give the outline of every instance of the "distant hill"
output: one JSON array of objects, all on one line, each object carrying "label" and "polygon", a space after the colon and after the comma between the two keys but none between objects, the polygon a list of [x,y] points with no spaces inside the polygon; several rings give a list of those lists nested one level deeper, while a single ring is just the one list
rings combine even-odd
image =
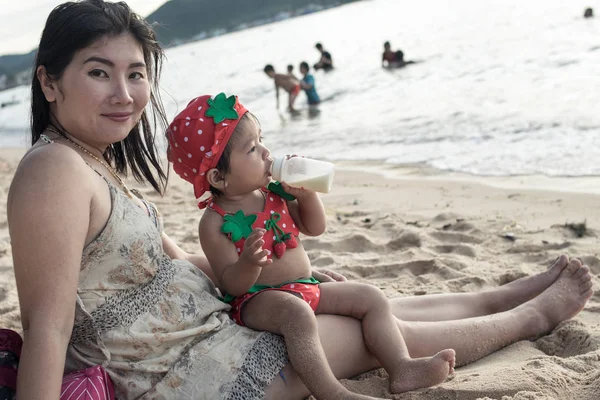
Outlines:
[{"label": "distant hill", "polygon": [[15,54],[0,56],[0,75],[6,75],[12,77],[18,73],[25,70],[32,68],[34,61],[36,50],[34,50],[29,53],[25,54]]},{"label": "distant hill", "polygon": [[159,40],[163,45],[171,45],[216,34],[237,30],[274,21],[288,17],[312,12],[359,0],[170,0],[147,17],[148,21],[156,23],[155,29]]},{"label": "distant hill", "polygon": [[34,60],[36,50],[32,50],[30,53],[24,54],[12,55],[8,55],[0,56],[0,74],[8,72],[18,72],[28,68],[32,67]]},{"label": "distant hill", "polygon": [[[360,0],[170,0],[146,18],[149,22],[153,23],[159,40],[166,47],[193,40],[242,29],[313,12]],[[28,77],[22,72],[32,68],[37,49],[25,54],[16,54],[0,56],[0,90],[27,83]]]}]

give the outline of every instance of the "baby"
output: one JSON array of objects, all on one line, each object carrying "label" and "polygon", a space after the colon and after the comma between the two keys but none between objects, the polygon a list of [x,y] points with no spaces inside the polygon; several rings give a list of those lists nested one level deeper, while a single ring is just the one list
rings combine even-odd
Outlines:
[{"label": "baby", "polygon": [[366,345],[389,374],[391,392],[399,393],[442,383],[453,371],[456,353],[448,348],[429,358],[411,359],[387,299],[381,290],[368,284],[349,282],[333,282],[321,283],[313,277],[310,261],[297,235],[318,236],[326,230],[326,218],[322,202],[316,192],[289,187],[285,182],[271,182],[270,169],[272,162],[269,150],[262,142],[260,125],[235,96],[227,97],[221,93],[215,97],[207,96],[197,97],[176,117],[167,130],[169,144],[168,155],[176,174],[193,185],[197,199],[210,191],[211,197],[199,202],[200,208],[208,207],[199,224],[200,242],[217,279],[217,285],[232,308],[232,317],[239,324],[257,330],[268,331],[284,337],[291,363],[304,383],[317,399],[371,399],[351,392],[339,383],[330,369],[319,339],[315,314],[332,314],[348,316],[361,320]]}]

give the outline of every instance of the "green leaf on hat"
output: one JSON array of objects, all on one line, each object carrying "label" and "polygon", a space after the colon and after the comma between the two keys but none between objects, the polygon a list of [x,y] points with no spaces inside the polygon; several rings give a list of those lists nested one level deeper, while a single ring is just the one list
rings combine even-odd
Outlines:
[{"label": "green leaf on hat", "polygon": [[221,232],[227,234],[231,234],[231,239],[234,243],[238,241],[242,238],[248,238],[252,232],[252,226],[257,219],[257,215],[253,215],[245,216],[242,210],[238,210],[235,214],[228,214],[224,216],[224,222],[221,227]]},{"label": "green leaf on hat", "polygon": [[236,99],[234,95],[227,97],[224,93],[220,93],[213,99],[209,99],[207,102],[209,107],[205,115],[214,119],[215,124],[219,123],[226,119],[235,120],[239,117],[237,112],[234,107],[235,105]]},{"label": "green leaf on hat", "polygon": [[272,181],[267,185],[267,189],[272,192],[278,195],[284,199],[288,201],[292,201],[296,199],[295,196],[292,195],[284,191],[283,187],[279,181]]}]

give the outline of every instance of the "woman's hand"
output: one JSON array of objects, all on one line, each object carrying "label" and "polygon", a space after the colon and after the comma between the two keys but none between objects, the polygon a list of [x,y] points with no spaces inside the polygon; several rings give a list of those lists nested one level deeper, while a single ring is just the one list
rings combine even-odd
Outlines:
[{"label": "woman's hand", "polygon": [[312,277],[316,279],[320,282],[344,282],[348,281],[346,277],[338,273],[324,268],[319,269],[312,269]]}]

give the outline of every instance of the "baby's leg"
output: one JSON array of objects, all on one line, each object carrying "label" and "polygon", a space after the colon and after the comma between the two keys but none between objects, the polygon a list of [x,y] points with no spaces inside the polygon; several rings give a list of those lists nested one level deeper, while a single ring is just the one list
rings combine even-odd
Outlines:
[{"label": "baby's leg", "polygon": [[316,398],[327,400],[332,399],[336,400],[349,399],[364,400],[373,398],[352,393],[342,386],[331,371],[319,338],[316,319],[313,311],[307,303],[290,293],[281,291],[270,290],[258,294],[245,304],[242,309],[242,322],[251,329],[273,332],[284,337],[290,361],[302,381]]},{"label": "baby's leg", "polygon": [[333,314],[351,316],[362,321],[363,331],[366,345],[377,358],[390,376],[391,389],[392,393],[399,393],[435,385],[443,382],[453,370],[455,361],[455,350],[448,349],[441,351],[432,357],[416,359],[411,358],[397,325],[397,321],[392,314],[389,302],[381,290],[371,285],[351,282],[337,282],[320,284],[321,292],[320,301],[316,311],[317,314]]}]

